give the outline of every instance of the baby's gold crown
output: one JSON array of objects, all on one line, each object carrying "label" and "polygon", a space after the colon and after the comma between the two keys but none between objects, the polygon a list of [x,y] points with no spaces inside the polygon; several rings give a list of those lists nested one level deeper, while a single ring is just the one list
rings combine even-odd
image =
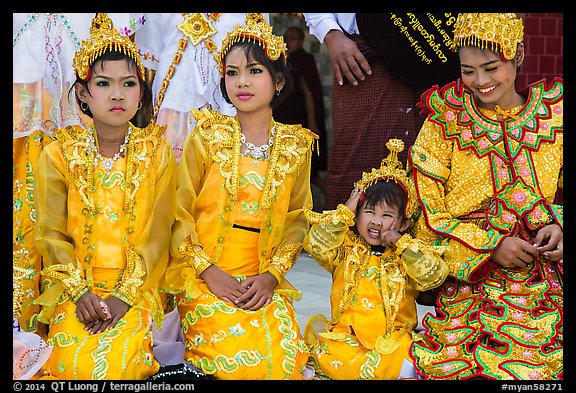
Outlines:
[{"label": "baby's gold crown", "polygon": [[364,192],[372,185],[381,180],[392,180],[403,188],[407,195],[407,199],[406,210],[403,215],[407,218],[411,218],[416,212],[418,208],[417,194],[412,180],[408,177],[406,172],[403,168],[402,164],[398,159],[398,153],[404,149],[404,142],[399,139],[389,139],[386,146],[390,152],[388,156],[383,159],[379,168],[373,168],[371,172],[364,172],[361,179],[354,184]]}]

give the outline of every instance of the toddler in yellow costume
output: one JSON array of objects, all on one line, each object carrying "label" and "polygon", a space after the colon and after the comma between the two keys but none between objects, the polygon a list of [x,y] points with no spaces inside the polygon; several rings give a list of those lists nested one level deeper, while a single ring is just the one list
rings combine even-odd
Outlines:
[{"label": "toddler in yellow costume", "polygon": [[[332,274],[333,282],[331,292],[331,321],[322,315],[311,317],[306,327],[306,338],[311,348],[310,362],[316,370],[318,376],[323,379],[388,379],[411,378],[415,376],[409,354],[410,345],[418,337],[414,331],[417,324],[416,298],[419,292],[438,287],[447,276],[448,270],[441,258],[442,248],[426,246],[408,233],[413,219],[420,211],[414,187],[396,156],[405,147],[401,140],[391,138],[386,145],[391,152],[379,168],[363,174],[345,204],[338,205],[337,209],[320,214],[309,210],[304,211],[313,226],[304,241],[304,247],[322,267]],[[357,233],[351,230],[355,225]]]}]

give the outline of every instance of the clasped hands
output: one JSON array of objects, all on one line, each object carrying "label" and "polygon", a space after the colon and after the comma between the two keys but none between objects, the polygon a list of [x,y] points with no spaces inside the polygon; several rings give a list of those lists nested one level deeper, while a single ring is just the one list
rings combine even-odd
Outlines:
[{"label": "clasped hands", "polygon": [[278,284],[276,277],[269,272],[265,272],[261,274],[247,277],[244,281],[240,282],[235,277],[219,268],[215,265],[212,265],[202,272],[201,277],[206,283],[211,292],[217,297],[232,304],[241,309],[255,311],[270,304],[275,289]]},{"label": "clasped hands", "polygon": [[128,312],[130,306],[119,298],[111,296],[104,300],[99,296],[87,290],[76,303],[76,314],[81,323],[85,324],[84,330],[89,330],[91,334],[101,333],[107,328],[111,329],[115,327],[116,323]]}]

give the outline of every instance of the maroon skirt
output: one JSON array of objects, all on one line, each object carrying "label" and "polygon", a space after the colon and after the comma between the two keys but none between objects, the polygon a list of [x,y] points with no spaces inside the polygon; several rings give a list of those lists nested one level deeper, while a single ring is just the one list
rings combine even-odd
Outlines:
[{"label": "maroon skirt", "polygon": [[332,91],[332,105],[333,139],[331,153],[328,165],[327,180],[326,209],[335,209],[338,204],[346,202],[353,188],[353,184],[361,178],[363,172],[368,172],[375,167],[379,167],[381,162],[389,153],[385,145],[389,138],[397,138],[404,141],[405,149],[398,156],[406,169],[407,150],[413,144],[425,118],[419,114],[416,105],[419,100],[423,90],[412,88],[400,82],[391,75],[382,64],[376,62],[371,65],[372,74],[356,86],[348,83],[341,86],[334,84]]}]

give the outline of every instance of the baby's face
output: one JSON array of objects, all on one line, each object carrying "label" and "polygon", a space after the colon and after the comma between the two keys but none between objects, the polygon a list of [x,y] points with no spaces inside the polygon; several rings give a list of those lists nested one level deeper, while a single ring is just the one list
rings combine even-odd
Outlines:
[{"label": "baby's face", "polygon": [[402,214],[397,207],[390,206],[384,201],[379,204],[372,207],[367,207],[365,200],[358,210],[355,221],[358,232],[370,245],[375,246],[382,245],[381,233],[392,229],[401,232],[404,220]]}]

